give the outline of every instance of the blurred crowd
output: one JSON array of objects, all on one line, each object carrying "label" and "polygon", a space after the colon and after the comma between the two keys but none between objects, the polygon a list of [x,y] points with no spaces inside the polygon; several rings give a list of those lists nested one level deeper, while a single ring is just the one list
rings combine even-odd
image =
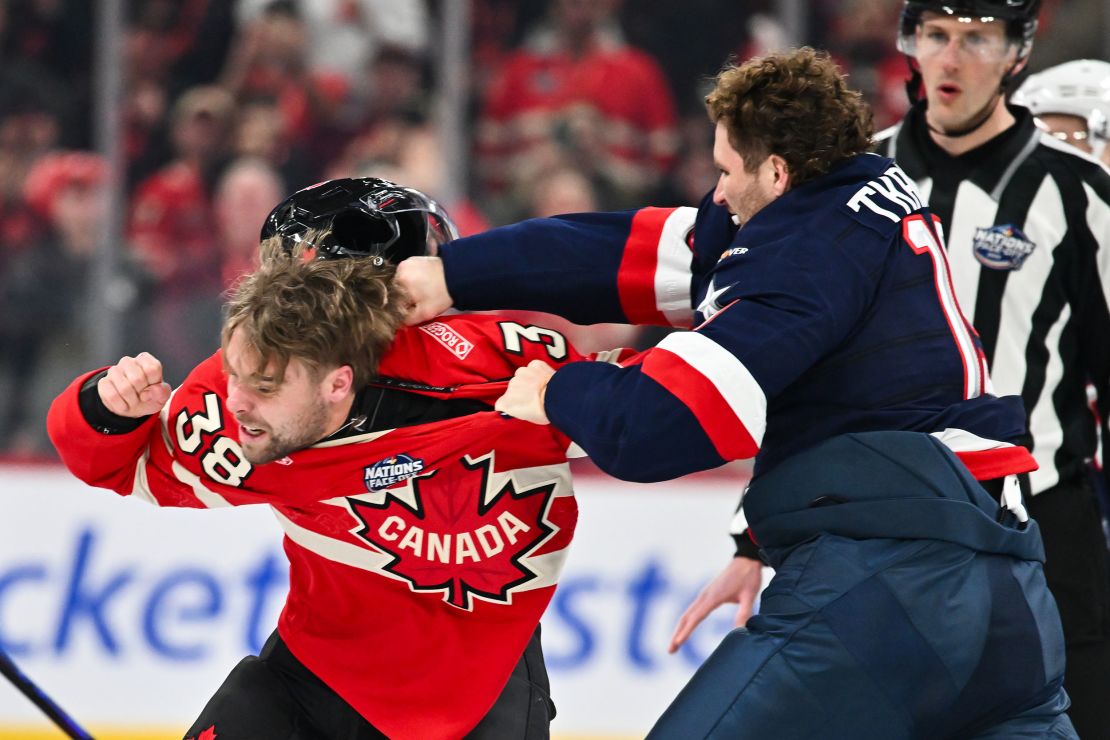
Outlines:
[{"label": "blurred crowd", "polygon": [[[122,352],[148,350],[160,357],[174,383],[216,346],[222,293],[255,259],[259,227],[270,208],[291,191],[334,176],[381,176],[436,195],[445,189],[445,157],[436,127],[437,61],[445,0],[131,0],[124,4],[122,120],[126,202],[122,262],[111,286],[113,303],[124,315]],[[643,205],[695,205],[715,183],[710,127],[701,102],[711,77],[729,57],[740,59],[788,45],[792,40],[774,15],[779,3],[708,0],[470,0],[467,181],[464,199],[446,204],[464,234],[525,217]],[[9,457],[47,454],[43,417],[49,400],[89,362],[111,362],[90,345],[94,263],[107,218],[106,163],[94,151],[96,2],[89,0],[0,0],[0,453]],[[906,63],[893,46],[901,0],[811,0],[804,41],[830,51],[872,103],[879,128],[894,123],[906,109]],[[580,328],[557,322],[583,350],[652,344],[659,335],[615,327]],[[1047,2],[1045,34],[1091,3],[1081,0]],[[1074,24],[1077,35],[1059,43],[1083,53],[1087,24]],[[1040,67],[1056,61],[1050,43],[1038,48]],[[1098,46],[1081,55],[1100,57]]]}]

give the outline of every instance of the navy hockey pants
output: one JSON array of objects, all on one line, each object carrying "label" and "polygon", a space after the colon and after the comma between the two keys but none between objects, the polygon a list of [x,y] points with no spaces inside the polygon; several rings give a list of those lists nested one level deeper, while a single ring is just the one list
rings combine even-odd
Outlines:
[{"label": "navy hockey pants", "polygon": [[1057,609],[1045,585],[1041,563],[983,553],[937,540],[855,540],[824,534],[795,548],[785,559],[762,598],[760,613],[727,636],[654,726],[649,740],[806,738],[872,740],[963,738],[1077,738],[1065,713],[1069,701],[1062,687],[1064,644]]}]

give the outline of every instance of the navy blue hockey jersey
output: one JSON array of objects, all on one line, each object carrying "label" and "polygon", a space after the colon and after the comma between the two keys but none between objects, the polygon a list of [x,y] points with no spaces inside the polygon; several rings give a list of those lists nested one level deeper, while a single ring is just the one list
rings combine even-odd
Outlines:
[{"label": "navy blue hockey jersey", "polygon": [[1024,413],[1017,397],[994,398],[977,337],[957,306],[939,230],[910,179],[888,159],[868,154],[851,158],[825,176],[787,191],[740,228],[708,196],[699,208],[653,209],[607,214],[581,214],[528,221],[457,241],[442,249],[449,291],[461,309],[518,308],[552,312],[581,323],[612,321],[695,326],[692,331],[677,331],[624,367],[576,362],[557,370],[547,389],[545,405],[548,416],[607,472],[627,480],[658,481],[754,455],[757,476],[790,455],[843,432],[902,430],[935,433],[958,452],[987,453],[975,475],[983,479],[1035,467],[1025,450],[1009,445],[1024,429]]}]

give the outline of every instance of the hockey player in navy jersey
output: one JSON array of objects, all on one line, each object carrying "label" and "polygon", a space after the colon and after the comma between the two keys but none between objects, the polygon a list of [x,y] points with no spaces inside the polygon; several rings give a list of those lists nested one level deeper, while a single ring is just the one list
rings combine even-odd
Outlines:
[{"label": "hockey player in navy jersey", "polygon": [[724,640],[653,728],[653,738],[822,738],[1076,737],[1064,712],[1062,635],[1055,605],[1044,584],[1040,535],[1022,508],[1015,476],[1036,466],[1027,450],[1012,443],[1025,429],[1019,399],[993,397],[977,339],[955,301],[938,227],[913,184],[890,160],[870,154],[871,116],[826,56],[806,49],[755,59],[722,72],[706,102],[716,127],[714,154],[721,178],[699,207],[566,216],[525,222],[445,245],[439,258],[416,258],[401,264],[398,275],[414,302],[411,321],[447,308],[520,308],[553,312],[582,323],[613,321],[688,325],[621,368],[572,363],[553,371],[534,364],[520,370],[497,406],[505,413],[563,430],[605,470],[621,479],[659,481],[754,455],[754,476],[743,503],[752,532],[776,571],[758,614]]}]

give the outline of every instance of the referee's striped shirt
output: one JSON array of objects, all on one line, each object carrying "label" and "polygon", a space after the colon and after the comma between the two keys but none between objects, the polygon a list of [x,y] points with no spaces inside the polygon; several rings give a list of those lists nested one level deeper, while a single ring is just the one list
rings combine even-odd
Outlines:
[{"label": "referee's striped shirt", "polygon": [[1110,172],[1090,157],[1038,130],[1028,110],[1011,105],[1017,124],[975,150],[958,157],[949,156],[930,139],[925,125],[923,107],[919,105],[898,125],[879,134],[877,152],[893,158],[916,183],[942,221],[956,293],[963,310],[979,332],[990,367],[996,394],[1021,394],[1028,413],[1032,450],[1041,468],[1030,475],[1033,494],[1083,474],[1085,462],[1094,456],[1099,438],[1086,391],[1088,381],[1105,393],[1099,402],[1105,412],[1109,400],[1105,396],[1110,373]]}]

